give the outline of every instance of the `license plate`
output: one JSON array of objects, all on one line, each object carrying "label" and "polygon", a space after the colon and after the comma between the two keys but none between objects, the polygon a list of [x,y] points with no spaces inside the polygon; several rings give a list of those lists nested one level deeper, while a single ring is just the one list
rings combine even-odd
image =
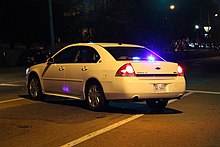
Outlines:
[{"label": "license plate", "polygon": [[166,84],[154,84],[154,90],[157,92],[166,91]]}]

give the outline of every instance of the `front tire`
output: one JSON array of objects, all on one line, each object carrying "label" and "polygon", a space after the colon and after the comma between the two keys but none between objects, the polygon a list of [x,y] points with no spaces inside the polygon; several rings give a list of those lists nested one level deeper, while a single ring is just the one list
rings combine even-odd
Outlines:
[{"label": "front tire", "polygon": [[28,81],[28,88],[27,86],[28,90],[28,94],[31,99],[38,100],[42,99],[43,95],[40,82],[39,78],[36,76],[31,76]]},{"label": "front tire", "polygon": [[165,108],[167,106],[168,102],[168,100],[164,99],[148,99],[150,100],[146,100],[146,102],[149,108],[156,110],[160,110]]},{"label": "front tire", "polygon": [[93,110],[94,111],[100,111],[105,109],[107,104],[106,105],[106,100],[104,94],[104,93],[100,84],[96,82],[92,83],[89,83],[86,89],[86,99],[89,109]]}]

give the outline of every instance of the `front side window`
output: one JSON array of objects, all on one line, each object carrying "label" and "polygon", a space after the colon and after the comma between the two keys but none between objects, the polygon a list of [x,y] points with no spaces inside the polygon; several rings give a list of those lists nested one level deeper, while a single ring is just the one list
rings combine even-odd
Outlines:
[{"label": "front side window", "polygon": [[54,62],[57,63],[73,63],[76,55],[79,49],[78,47],[71,47],[67,48],[58,53],[54,58]]},{"label": "front side window", "polygon": [[163,59],[151,51],[145,48],[135,47],[105,47],[106,50],[117,60],[138,60],[136,61],[140,60],[153,61],[164,61]]}]

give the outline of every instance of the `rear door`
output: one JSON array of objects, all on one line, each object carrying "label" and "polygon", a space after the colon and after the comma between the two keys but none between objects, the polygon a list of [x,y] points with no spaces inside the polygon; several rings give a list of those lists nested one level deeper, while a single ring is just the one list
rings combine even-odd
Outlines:
[{"label": "rear door", "polygon": [[93,75],[96,71],[96,69],[97,63],[100,58],[99,54],[96,51],[96,50],[91,47],[85,46],[80,46],[78,51],[77,52],[73,63],[66,65],[65,74],[65,78],[67,79],[65,84],[67,87],[71,87],[70,91],[71,95],[73,95],[77,97],[82,97],[83,95],[83,86],[86,80],[89,75]]}]

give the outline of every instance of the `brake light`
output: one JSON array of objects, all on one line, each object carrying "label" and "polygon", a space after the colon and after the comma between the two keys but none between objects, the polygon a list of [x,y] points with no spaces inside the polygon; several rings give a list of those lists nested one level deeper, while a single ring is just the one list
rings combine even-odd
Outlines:
[{"label": "brake light", "polygon": [[178,75],[183,75],[184,73],[183,68],[182,67],[178,65]]},{"label": "brake light", "polygon": [[126,63],[128,64],[125,64],[121,67],[117,70],[119,71],[117,71],[115,76],[135,76],[136,75],[134,70],[131,64],[130,63]]}]

